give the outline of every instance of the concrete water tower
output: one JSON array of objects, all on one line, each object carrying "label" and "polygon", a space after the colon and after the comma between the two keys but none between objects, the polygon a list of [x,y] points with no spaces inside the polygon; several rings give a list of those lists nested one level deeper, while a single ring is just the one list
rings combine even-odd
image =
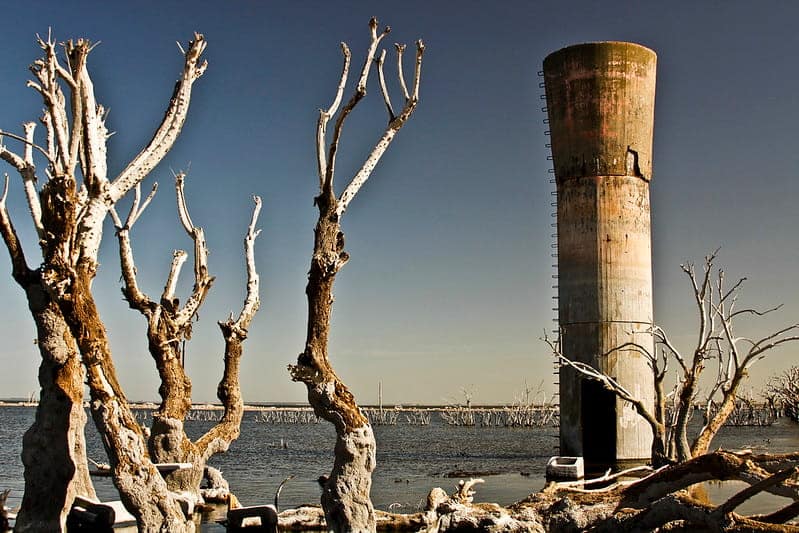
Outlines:
[{"label": "concrete water tower", "polygon": [[[652,337],[647,331],[653,321],[649,185],[651,179],[656,67],[656,53],[642,46],[623,42],[597,42],[566,47],[545,57],[543,70],[557,193],[558,303],[562,353],[571,359],[588,363],[612,377],[651,407],[654,402],[653,377],[646,357],[634,349],[610,350],[631,341],[652,350]],[[595,382],[582,379],[571,369],[560,368],[560,455],[583,455],[588,463],[608,463],[649,458],[653,436],[647,423],[628,406]]]}]

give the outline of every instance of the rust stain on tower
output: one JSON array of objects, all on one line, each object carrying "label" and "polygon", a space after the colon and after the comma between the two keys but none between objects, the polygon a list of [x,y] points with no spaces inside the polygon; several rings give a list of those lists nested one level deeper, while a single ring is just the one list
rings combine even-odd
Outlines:
[{"label": "rust stain on tower", "polygon": [[[642,46],[623,42],[599,42],[571,46],[548,55],[544,62],[544,75],[557,193],[559,322],[562,334],[562,352],[569,358],[590,364],[613,378],[651,406],[654,402],[653,377],[646,358],[635,349],[610,350],[631,341],[652,350],[652,337],[646,332],[652,323],[652,287],[649,186],[652,175],[652,154],[656,65],[656,53]],[[571,368],[560,369],[560,450],[562,455],[583,455],[588,462],[603,463],[649,458],[653,436],[647,423],[623,402],[592,381],[580,379]]]}]

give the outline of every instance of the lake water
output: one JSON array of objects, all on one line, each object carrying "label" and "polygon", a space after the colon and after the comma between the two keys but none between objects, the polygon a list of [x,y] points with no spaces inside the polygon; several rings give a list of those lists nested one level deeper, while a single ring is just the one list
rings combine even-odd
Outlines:
[{"label": "lake water", "polygon": [[[414,512],[424,505],[428,492],[434,487],[443,487],[449,494],[460,478],[481,476],[486,482],[478,487],[476,500],[510,504],[543,487],[545,461],[556,452],[558,429],[554,428],[459,427],[446,425],[435,412],[429,426],[408,426],[401,417],[397,426],[374,426],[377,443],[377,467],[373,476],[372,498],[376,508],[398,512]],[[244,505],[271,504],[278,484],[290,474],[296,477],[285,485],[280,498],[281,508],[319,502],[320,491],[316,480],[320,475],[329,473],[333,459],[334,430],[330,424],[270,424],[258,421],[258,412],[247,411],[244,418],[241,435],[228,452],[214,457],[209,463],[222,471],[232,490]],[[33,421],[34,408],[26,407],[0,407],[0,423],[3,430],[0,436],[0,489],[11,488],[10,506],[18,505],[24,488],[21,459],[21,436]],[[723,428],[714,443],[714,448],[736,449],[749,448],[759,452],[791,452],[799,449],[799,425],[782,418],[772,427]],[[107,461],[99,437],[90,419],[87,430],[89,456],[96,461]],[[102,500],[119,498],[109,478],[95,478],[95,486]],[[187,421],[187,431],[194,439],[213,423],[205,421]],[[740,511],[759,512],[779,504],[767,497]],[[710,486],[711,498],[717,498],[735,490],[734,486]],[[224,531],[211,523],[203,526],[203,531]],[[221,508],[206,520],[224,517]]]}]

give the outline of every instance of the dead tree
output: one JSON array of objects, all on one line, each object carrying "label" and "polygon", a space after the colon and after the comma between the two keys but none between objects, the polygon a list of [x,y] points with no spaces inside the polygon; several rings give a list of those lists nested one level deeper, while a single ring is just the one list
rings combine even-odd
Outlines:
[{"label": "dead tree", "polygon": [[[68,351],[76,346],[81,355],[90,396],[91,412],[111,462],[114,481],[124,503],[136,517],[141,531],[181,531],[189,528],[179,506],[149,458],[142,430],[132,413],[117,378],[106,332],[90,288],[97,271],[103,221],[111,208],[150,172],[171,148],[181,130],[187,114],[193,83],[203,74],[207,63],[200,59],[207,43],[198,33],[185,51],[183,68],[164,117],[151,140],[113,180],[107,175],[106,144],[109,133],[105,125],[106,109],[97,103],[87,65],[91,43],[84,39],[63,43],[67,62],[59,61],[57,44],[52,38],[38,40],[44,54],[30,67],[36,79],[27,84],[42,96],[45,111],[41,119],[46,134],[43,146],[34,143],[34,124],[25,125],[25,136],[3,135],[24,142],[23,156],[3,148],[1,157],[19,172],[43,257],[39,268],[30,270],[3,201],[2,234],[11,256],[15,279],[24,281],[39,332],[59,354],[53,360],[60,366],[51,378],[69,390],[70,401],[77,402],[82,392],[81,378],[76,356]],[[35,495],[69,505],[66,491]],[[74,432],[70,429],[52,432],[51,446]],[[44,176],[34,163],[34,151],[46,161]],[[44,465],[40,473],[50,475],[64,466],[60,464]],[[64,336],[63,344],[55,337],[62,336],[65,323],[72,337]],[[39,409],[48,409],[48,403],[42,403]],[[72,441],[57,446],[74,446]],[[42,314],[46,309],[53,321]]]},{"label": "dead tree", "polygon": [[211,286],[214,278],[209,275],[207,263],[208,251],[202,228],[194,225],[189,214],[184,192],[185,173],[176,175],[177,208],[181,225],[194,243],[194,286],[191,294],[181,306],[175,292],[179,276],[188,255],[184,250],[175,250],[164,289],[158,301],[150,299],[139,287],[130,236],[131,229],[151,200],[156,187],[140,206],[140,190],[137,185],[132,206],[124,224],[113,208],[111,214],[116,226],[124,285],[122,292],[130,307],[140,312],[147,319],[147,335],[149,351],[155,362],[161,382],[159,393],[162,400],[153,417],[148,444],[150,456],[156,463],[191,463],[191,469],[179,469],[164,475],[170,490],[190,495],[197,501],[201,501],[200,486],[208,459],[213,455],[227,450],[231,442],[238,438],[243,414],[243,403],[239,383],[239,367],[248,328],[259,307],[259,277],[255,267],[254,244],[259,231],[255,229],[261,206],[261,198],[254,196],[255,206],[244,242],[247,271],[247,288],[244,303],[239,316],[219,323],[225,342],[223,377],[216,391],[225,411],[219,422],[194,443],[184,431],[184,423],[191,406],[191,381],[183,365],[183,342],[191,338],[192,326]]},{"label": "dead tree", "polygon": [[[314,247],[306,293],[308,301],[308,319],[306,344],[295,365],[288,366],[293,380],[307,385],[309,402],[317,415],[333,424],[337,434],[333,469],[323,488],[322,504],[330,531],[375,531],[375,515],[370,499],[371,474],[375,466],[375,439],[368,419],[358,407],[353,395],[334,371],[328,356],[328,341],[333,298],[333,284],[337,273],[350,258],[344,250],[344,235],[340,226],[341,218],[359,189],[367,180],[394,137],[415,110],[418,102],[420,75],[424,46],[421,40],[417,42],[414,82],[409,92],[402,70],[403,45],[396,45],[399,84],[404,97],[404,104],[398,115],[394,112],[383,72],[385,50],[375,57],[379,44],[389,31],[388,26],[379,34],[377,19],[370,20],[371,41],[353,94],[347,103],[339,110],[349,71],[351,54],[347,45],[342,43],[344,65],[334,100],[329,109],[320,109],[316,142],[320,191],[313,201],[320,211],[315,230]],[[376,66],[381,90],[389,117],[387,127],[366,160],[339,197],[334,190],[335,159],[345,120],[366,94],[367,79],[374,62]],[[326,131],[329,120],[336,117],[332,140],[327,148]]]},{"label": "dead tree", "polygon": [[795,421],[799,421],[799,367],[794,366],[784,371],[781,375],[771,379],[769,383],[767,392],[769,397],[775,404],[779,405],[786,415]]},{"label": "dead tree", "polygon": [[[567,366],[573,369],[586,379],[590,379],[599,383],[607,390],[611,391],[624,401],[628,402],[638,414],[646,420],[653,432],[653,441],[651,451],[651,458],[654,464],[658,466],[668,462],[667,447],[667,430],[665,422],[665,398],[662,385],[666,370],[665,360],[661,368],[658,358],[653,357],[643,346],[635,344],[634,348],[639,349],[649,356],[651,367],[655,375],[656,401],[654,413],[647,405],[614,379],[588,364],[571,360],[561,352],[559,339],[554,342],[545,335],[542,340],[548,345],[561,366]],[[627,343],[611,351],[622,349],[630,349],[632,343]]]},{"label": "dead tree", "polygon": [[[696,344],[691,355],[687,358],[675,346],[661,327],[653,326],[651,330],[661,355],[651,354],[641,345],[628,343],[613,350],[632,347],[644,353],[649,359],[655,378],[657,403],[654,414],[613,379],[586,365],[570,361],[567,354],[561,354],[556,344],[545,339],[562,364],[567,364],[587,378],[600,382],[604,387],[632,405],[649,423],[654,432],[653,459],[660,463],[661,452],[673,460],[682,461],[707,453],[712,440],[734,410],[739,389],[752,365],[766,357],[771,350],[783,344],[799,340],[799,324],[792,324],[757,339],[738,336],[736,332],[740,320],[745,317],[761,317],[778,310],[780,306],[761,311],[751,308],[738,308],[738,300],[745,278],[741,278],[731,286],[726,286],[724,270],[720,269],[714,272],[713,264],[716,257],[716,251],[705,258],[703,273],[698,275],[693,264],[680,266],[691,282],[697,310],[699,326]],[[666,397],[662,385],[666,370],[666,362],[672,358],[678,365],[678,382],[670,396],[672,400],[670,420],[666,420]],[[704,408],[704,423],[698,434],[689,442],[688,425],[694,406],[701,402]],[[704,370],[715,362],[716,377],[707,393],[700,399],[699,378]]]}]

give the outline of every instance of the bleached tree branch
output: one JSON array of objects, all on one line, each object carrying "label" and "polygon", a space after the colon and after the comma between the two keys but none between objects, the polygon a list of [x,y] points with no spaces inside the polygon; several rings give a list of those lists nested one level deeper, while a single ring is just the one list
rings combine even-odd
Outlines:
[{"label": "bleached tree branch", "polygon": [[552,352],[557,358],[560,364],[572,368],[583,376],[599,383],[607,390],[614,393],[621,399],[631,404],[636,411],[653,427],[658,426],[662,427],[662,422],[658,421],[654,415],[641,400],[637,398],[623,386],[614,379],[589,365],[581,362],[573,361],[562,354],[558,346],[545,334],[542,339],[549,347]]},{"label": "bleached tree branch", "polygon": [[339,199],[336,211],[338,216],[341,217],[354,197],[369,177],[397,133],[404,125],[415,109],[418,103],[418,93],[421,70],[421,64],[424,51],[424,43],[421,40],[417,41],[416,68],[413,97],[406,102],[400,114],[389,123],[383,134],[359,170],[348,185]]},{"label": "bleached tree branch", "polygon": [[238,328],[245,330],[249,327],[249,324],[260,305],[260,279],[256,269],[255,256],[255,241],[261,232],[256,226],[257,222],[262,206],[262,202],[260,196],[253,196],[253,200],[255,205],[251,219],[245,239],[245,256],[247,276],[247,293],[243,307],[236,322]]},{"label": "bleached tree branch", "polygon": [[52,164],[56,173],[61,174],[70,168],[74,168],[69,160],[70,150],[70,136],[68,130],[68,119],[65,109],[65,97],[57,81],[57,73],[60,67],[57,57],[55,41],[48,35],[47,42],[38,37],[38,42],[44,53],[44,57],[35,61],[29,68],[40,83],[29,82],[28,85],[38,91],[43,99],[45,106],[45,112],[49,117],[54,139],[53,159]]},{"label": "bleached tree branch", "polygon": [[125,225],[129,228],[131,228],[139,218],[144,211],[149,205],[157,192],[158,186],[157,182],[153,184],[152,189],[139,209],[140,191],[140,184],[137,184],[135,191],[135,200],[127,218]]},{"label": "bleached tree branch", "polygon": [[[33,143],[35,124],[29,122],[24,124],[25,138],[0,131],[0,158],[15,168],[22,178],[23,188],[28,205],[29,212],[39,239],[43,238],[43,230],[41,208],[36,185],[37,180],[35,165],[33,159],[33,147],[42,152],[44,150]],[[8,150],[2,143],[3,135],[25,143],[24,158]]]},{"label": "bleached tree branch", "polygon": [[242,344],[247,337],[248,328],[260,306],[260,281],[255,262],[255,242],[260,232],[256,227],[262,204],[260,196],[252,196],[255,205],[244,243],[247,278],[246,294],[241,311],[236,319],[231,318],[224,322],[220,321],[219,325],[225,340],[225,364],[222,378],[217,389],[217,395],[225,409],[221,420],[196,442],[202,456],[206,460],[214,454],[227,450],[231,442],[238,437],[243,413],[243,404],[239,382],[239,362],[243,352]]},{"label": "bleached tree branch", "polygon": [[193,236],[194,225],[189,215],[188,208],[186,203],[184,187],[185,178],[186,174],[182,172],[175,175],[175,183],[177,198],[177,208],[180,221],[184,229],[191,238]]},{"label": "bleached tree branch", "polygon": [[[44,148],[34,143],[32,137],[28,135],[29,123],[26,123],[22,125],[27,134],[23,137],[4,130],[0,130],[0,141],[3,137],[7,137],[13,139],[22,143],[26,146],[25,150],[32,148],[39,152],[51,162],[52,162],[49,152]],[[28,159],[9,152],[10,158],[7,162],[16,168],[18,168],[16,162],[11,161],[19,161],[23,163]],[[3,151],[7,151],[7,148],[0,146]]]},{"label": "bleached tree branch", "polygon": [[[79,39],[75,42],[68,40],[65,46],[72,70],[72,75],[77,81],[78,91],[72,91],[73,99],[73,112],[79,112],[73,123],[73,127],[72,144],[69,148],[70,157],[79,152],[84,184],[92,197],[98,196],[105,191],[108,184],[107,169],[106,146],[108,131],[105,125],[105,109],[96,102],[93,84],[87,69],[87,57],[92,47],[90,42],[84,39]],[[69,160],[71,174],[75,164],[75,160]],[[106,200],[111,206],[114,202]]]},{"label": "bleached tree branch", "polygon": [[407,101],[410,99],[410,94],[409,94],[404,75],[402,62],[403,54],[406,48],[406,44],[401,44],[395,43],[395,49],[397,53],[397,64],[398,78],[404,99]]},{"label": "bleached tree branch", "polygon": [[336,155],[345,120],[364,96],[366,95],[366,90],[368,75],[373,62],[376,50],[381,40],[390,32],[390,28],[386,27],[382,33],[378,35],[377,33],[378,21],[373,17],[369,22],[370,28],[371,40],[361,72],[354,92],[337,117],[332,138],[328,152],[328,164],[326,177],[324,182],[329,194],[333,195],[333,179],[335,171],[335,167]]},{"label": "bleached tree branch", "polygon": [[415,62],[413,93],[410,100],[418,103],[421,74],[422,59],[425,46],[423,41],[420,38],[416,43],[417,52]]},{"label": "bleached tree branch", "polygon": [[194,225],[190,218],[184,191],[185,173],[180,173],[175,176],[176,184],[177,207],[181,223],[194,244],[194,285],[192,293],[183,307],[175,316],[175,320],[181,324],[187,323],[198,311],[209,291],[214,278],[209,275],[207,266],[208,250],[203,229]]},{"label": "bleached tree branch", "polygon": [[[332,178],[332,174],[328,176],[328,166],[326,155],[326,127],[331,117],[335,115],[342,100],[345,87],[348,75],[351,58],[351,53],[346,43],[342,42],[341,47],[344,60],[342,72],[334,100],[328,110],[320,109],[317,125],[317,134],[316,147],[318,163],[318,172],[320,183],[320,193],[325,187],[327,182]],[[332,181],[328,185],[332,190]]]},{"label": "bleached tree branch", "polygon": [[175,250],[173,253],[173,258],[170,266],[170,270],[161,298],[162,302],[173,302],[175,297],[174,295],[180,272],[188,256],[186,252],[182,250]]},{"label": "bleached tree branch", "polygon": [[115,202],[147,175],[172,147],[182,129],[188,110],[193,84],[204,72],[207,67],[207,61],[200,61],[201,56],[206,47],[206,42],[202,34],[195,33],[194,38],[190,43],[184,57],[184,66],[182,75],[175,87],[171,100],[161,124],[148,144],[113,181],[110,196],[111,203]]},{"label": "bleached tree branch", "polygon": [[155,305],[140,289],[137,282],[136,270],[130,237],[130,231],[135,223],[150,203],[157,190],[156,182],[144,202],[140,207],[141,184],[136,184],[134,198],[125,223],[122,222],[114,207],[111,208],[110,213],[116,228],[119,245],[120,262],[124,286],[122,291],[130,305],[144,314],[152,310]]},{"label": "bleached tree branch", "polygon": [[384,66],[386,51],[382,50],[381,54],[375,59],[377,67],[379,83],[381,91],[389,116],[389,122],[394,120],[395,116],[384,75]]},{"label": "bleached tree branch", "polygon": [[9,214],[6,203],[9,186],[9,177],[5,173],[2,196],[0,196],[0,232],[8,250],[12,264],[12,275],[17,282],[24,287],[27,285],[28,279],[31,273],[26,261],[24,252]]}]

